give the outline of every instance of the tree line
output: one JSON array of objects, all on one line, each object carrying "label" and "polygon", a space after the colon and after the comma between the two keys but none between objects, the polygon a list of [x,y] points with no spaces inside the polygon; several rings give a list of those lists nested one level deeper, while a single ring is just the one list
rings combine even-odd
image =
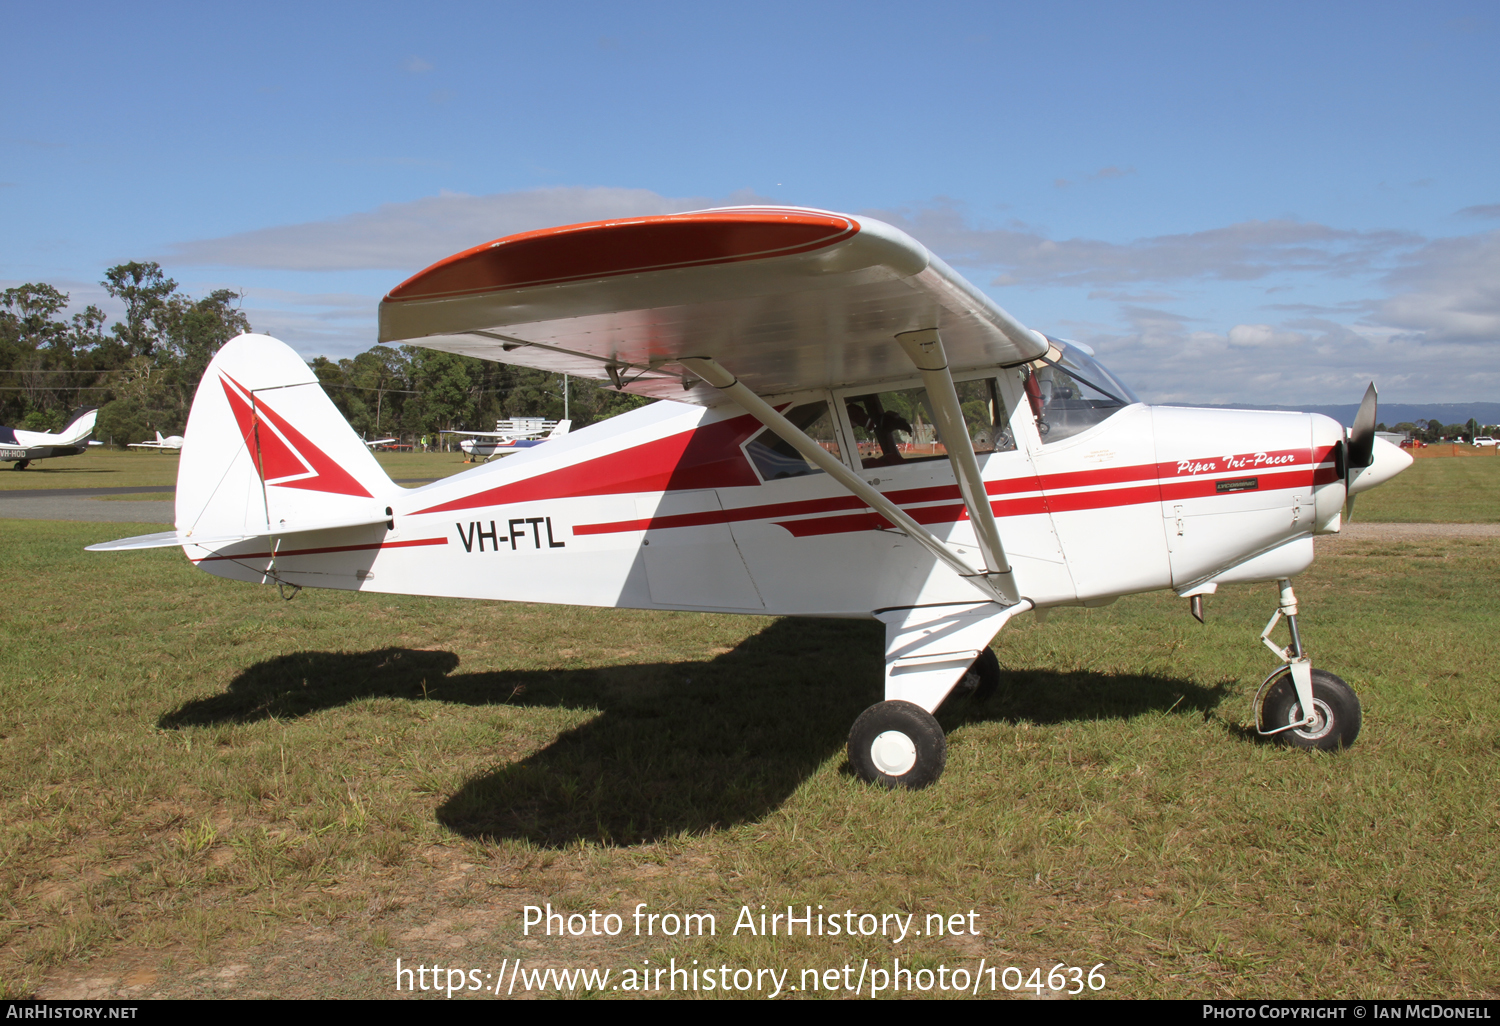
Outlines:
[{"label": "tree line", "polygon": [[[120,447],[161,434],[182,434],[198,383],[211,358],[226,341],[253,328],[240,307],[241,294],[224,288],[198,300],[186,295],[156,262],[130,262],[106,269],[101,285],[124,306],[124,317],[112,323],[96,305],[68,316],[69,295],[48,284],[29,283],[0,292],[0,425],[55,432],[78,407],[100,408],[94,438]],[[354,357],[336,361],[317,356],[310,365],[330,398],[362,437],[412,440],[444,430],[488,430],[502,418],[533,416],[561,419],[564,409],[564,383],[561,375],[413,347],[376,346]],[[568,411],[579,428],[650,401],[614,392],[583,378],[568,380]]]},{"label": "tree line", "polygon": [[1436,419],[1426,421],[1400,422],[1388,429],[1383,423],[1377,425],[1377,430],[1387,430],[1403,433],[1414,439],[1430,443],[1465,439],[1471,442],[1477,436],[1488,435],[1492,437],[1500,433],[1500,426],[1479,424],[1476,419],[1471,418],[1466,424],[1445,424]]}]

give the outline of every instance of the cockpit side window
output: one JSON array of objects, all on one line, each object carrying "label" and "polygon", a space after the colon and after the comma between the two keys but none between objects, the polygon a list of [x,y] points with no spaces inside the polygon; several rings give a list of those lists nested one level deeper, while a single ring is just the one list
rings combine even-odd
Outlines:
[{"label": "cockpit side window", "polygon": [[[854,435],[862,468],[889,466],[947,458],[947,451],[938,435],[926,388],[916,387],[845,398],[845,406]],[[956,387],[970,441],[976,454],[1013,450],[1016,446],[1008,428],[1006,413],[993,378],[957,382]]]}]

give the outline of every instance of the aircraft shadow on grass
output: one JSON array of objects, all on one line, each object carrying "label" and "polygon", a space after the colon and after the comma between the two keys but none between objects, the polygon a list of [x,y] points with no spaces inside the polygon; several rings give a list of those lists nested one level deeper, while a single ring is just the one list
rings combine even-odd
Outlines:
[{"label": "aircraft shadow on grass", "polygon": [[[223,694],[192,701],[160,718],[162,728],[293,718],[372,696],[466,704],[599,709],[602,713],[522,760],[473,776],[437,810],[438,821],[466,837],[513,838],[552,848],[584,841],[629,845],[758,819],[781,804],[802,782],[845,746],[850,722],[881,696],[880,626],[867,622],[786,618],[774,622],[735,648],[708,661],[555,670],[454,673],[460,661],[452,652],[392,648],[360,653],[306,652],[270,659],[244,670]],[[998,692],[984,704],[953,698],[938,715],[946,727],[991,720],[1038,723],[1127,718],[1161,711],[1208,714],[1228,690],[1163,676],[1004,670]]]}]

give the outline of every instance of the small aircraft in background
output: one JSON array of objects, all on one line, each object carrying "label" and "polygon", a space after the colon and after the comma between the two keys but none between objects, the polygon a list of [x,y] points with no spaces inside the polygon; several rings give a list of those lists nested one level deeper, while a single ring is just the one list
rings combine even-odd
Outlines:
[{"label": "small aircraft in background", "polygon": [[[571,427],[571,420],[553,421],[537,418],[513,418],[496,422],[496,430],[492,432],[446,430],[439,433],[464,436],[459,444],[469,461],[478,462],[481,456],[486,460],[525,450],[542,444],[547,441],[567,435]],[[546,431],[545,437],[540,437]]]},{"label": "small aircraft in background", "polygon": [[393,444],[398,442],[399,439],[392,437],[364,441],[364,444],[373,450],[378,450],[384,446]]},{"label": "small aircraft in background", "polygon": [[4,427],[0,427],[0,461],[11,461],[15,470],[24,470],[35,460],[83,454],[89,447],[88,435],[94,430],[98,408],[89,407],[76,410],[70,414],[66,423],[59,431],[51,433]]},{"label": "small aircraft in background", "polygon": [[184,444],[184,435],[175,435],[163,437],[159,430],[155,432],[155,441],[144,441],[130,444],[127,448],[141,448],[146,449],[180,451]]},{"label": "small aircraft in background", "polygon": [[[1122,595],[1170,589],[1201,619],[1203,599],[1222,585],[1274,581],[1278,600],[1260,638],[1278,661],[1251,701],[1258,733],[1299,747],[1333,750],[1352,744],[1361,728],[1360,701],[1343,680],[1312,665],[1303,645],[1292,578],[1313,563],[1315,537],[1337,533],[1357,494],[1398,474],[1412,458],[1375,435],[1376,393],[1371,384],[1350,430],[1318,414],[1147,406],[1097,360],[1089,347],[1030,330],[907,234],[876,220],[802,208],[743,207],[568,226],[495,240],[439,262],[396,287],[380,305],[380,339],[593,379],[657,401],[490,464],[408,491],[390,480],[291,347],[263,335],[243,335],[225,344],[205,371],[191,411],[175,497],[175,531],[91,546],[96,551],[178,546],[200,570],[241,581],[376,592],[618,607],[875,619],[885,626],[884,696],[854,721],[847,754],[857,776],[890,787],[926,787],[944,772],[947,739],[934,714],[955,689],[992,689],[1000,677],[991,641],[1015,615],[1063,606],[1104,607]],[[1270,640],[1281,618],[1289,621],[1289,647]],[[868,688],[873,682],[833,678],[829,687]]]}]

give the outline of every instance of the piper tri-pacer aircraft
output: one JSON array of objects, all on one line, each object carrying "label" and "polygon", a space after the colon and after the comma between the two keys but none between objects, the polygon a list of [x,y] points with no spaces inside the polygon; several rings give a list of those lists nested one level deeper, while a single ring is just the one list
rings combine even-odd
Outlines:
[{"label": "piper tri-pacer aircraft", "polygon": [[[470,460],[486,459],[515,453],[566,435],[571,427],[571,420],[550,421],[539,418],[514,418],[497,422],[497,431],[491,432],[449,430],[440,433],[461,435],[460,448]],[[546,436],[540,437],[545,430]]]},{"label": "piper tri-pacer aircraft", "polygon": [[97,416],[97,408],[81,408],[71,413],[64,427],[55,433],[31,431],[0,426],[0,461],[12,461],[14,470],[25,470],[33,460],[83,454],[89,447],[88,437],[94,429]]},{"label": "piper tri-pacer aircraft", "polygon": [[[1201,614],[1202,597],[1225,583],[1278,582],[1276,609],[1261,637],[1280,662],[1253,699],[1259,732],[1301,747],[1332,749],[1352,743],[1360,727],[1360,703],[1343,680],[1312,667],[1299,635],[1291,578],[1312,563],[1315,535],[1337,533],[1352,497],[1403,470],[1411,458],[1376,437],[1373,385],[1350,432],[1323,415],[1145,406],[1082,347],[1029,330],[906,234],[879,221],[808,209],[746,207],[568,226],[498,239],[442,261],[397,286],[380,305],[381,339],[606,381],[617,390],[665,399],[497,462],[408,491],[390,481],[291,348],[265,336],[243,335],[224,346],[206,371],[191,412],[176,494],[176,531],[97,546],[96,550],[180,545],[191,562],[213,574],[258,583],[487,599],[758,614],[876,618],[885,625],[885,699],[863,712],[851,729],[848,758],[859,776],[888,786],[925,787],[943,772],[947,742],[933,714],[956,687],[984,686],[999,674],[989,643],[1016,614],[1068,605],[1103,606],[1126,594],[1171,588]],[[1290,623],[1290,647],[1269,640],[1283,615]]]}]

